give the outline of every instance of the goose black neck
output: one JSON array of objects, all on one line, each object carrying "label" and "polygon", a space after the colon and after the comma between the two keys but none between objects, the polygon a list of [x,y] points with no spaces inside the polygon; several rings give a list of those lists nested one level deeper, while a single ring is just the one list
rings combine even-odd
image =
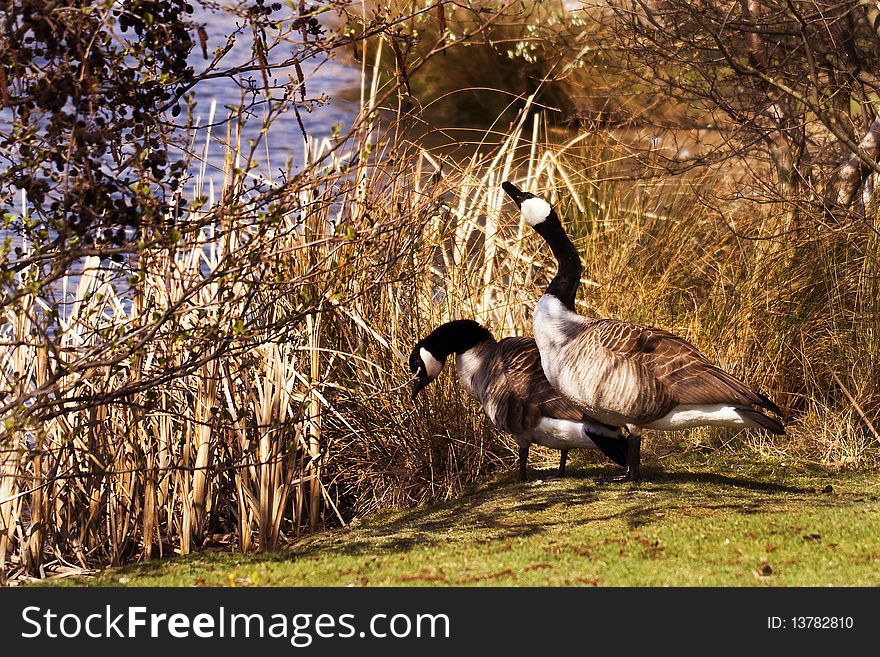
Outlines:
[{"label": "goose black neck", "polygon": [[555,211],[551,210],[550,215],[534,228],[544,239],[550,247],[557,261],[558,271],[546,289],[544,293],[555,296],[571,311],[575,311],[575,298],[579,286],[582,270],[582,266],[578,252],[566,233]]},{"label": "goose black neck", "polygon": [[443,360],[453,353],[460,354],[465,352],[482,342],[494,340],[491,332],[478,323],[472,320],[455,320],[441,325],[425,338],[423,346],[437,358]]}]

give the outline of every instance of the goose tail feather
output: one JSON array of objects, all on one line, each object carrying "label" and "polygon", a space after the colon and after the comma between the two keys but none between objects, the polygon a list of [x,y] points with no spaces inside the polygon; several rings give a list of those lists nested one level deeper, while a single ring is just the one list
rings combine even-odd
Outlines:
[{"label": "goose tail feather", "polygon": [[738,408],[737,411],[743,416],[752,421],[776,435],[783,435],[786,433],[783,425],[776,420],[756,410],[747,408]]},{"label": "goose tail feather", "polygon": [[606,456],[618,465],[625,466],[626,462],[628,445],[627,440],[623,438],[611,438],[585,429],[584,432]]},{"label": "goose tail feather", "polygon": [[776,414],[783,419],[787,419],[786,416],[780,408],[771,400],[766,396],[759,392],[755,391],[755,395],[759,398],[760,401],[759,406],[768,410]]}]

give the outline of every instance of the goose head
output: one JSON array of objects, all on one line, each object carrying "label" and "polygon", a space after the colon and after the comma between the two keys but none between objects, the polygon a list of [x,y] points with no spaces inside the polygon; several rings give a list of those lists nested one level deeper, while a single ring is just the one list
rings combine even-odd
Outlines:
[{"label": "goose head", "polygon": [[553,207],[548,202],[541,198],[530,192],[521,190],[509,181],[504,181],[502,185],[503,190],[510,196],[520,210],[524,221],[537,230],[544,224],[548,222],[560,222]]},{"label": "goose head", "polygon": [[414,400],[420,391],[424,388],[440,374],[445,363],[445,357],[439,357],[430,351],[430,346],[426,344],[426,340],[421,340],[414,348],[411,353],[409,360],[410,371],[414,376],[412,391],[412,399]]},{"label": "goose head", "polygon": [[418,342],[412,350],[409,360],[410,371],[414,376],[412,394],[412,399],[440,374],[448,356],[454,353],[461,355],[482,343],[495,341],[492,334],[485,328],[475,321],[467,319],[461,319],[444,323]]},{"label": "goose head", "polygon": [[557,262],[557,272],[546,289],[545,293],[556,297],[568,310],[575,311],[575,299],[580,282],[582,267],[577,250],[566,233],[554,208],[545,200],[529,192],[521,190],[509,181],[504,181],[502,185],[503,190],[510,196],[520,210],[523,220],[531,226],[545,241],[550,247]]}]

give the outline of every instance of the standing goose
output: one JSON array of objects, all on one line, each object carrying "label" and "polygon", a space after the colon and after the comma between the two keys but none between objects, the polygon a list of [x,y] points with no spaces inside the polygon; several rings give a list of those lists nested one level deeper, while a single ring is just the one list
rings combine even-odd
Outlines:
[{"label": "standing goose", "polygon": [[529,445],[534,443],[561,451],[559,476],[564,476],[568,450],[574,448],[598,448],[619,465],[626,464],[627,444],[618,427],[604,425],[591,419],[553,390],[544,375],[535,339],[528,337],[512,337],[496,341],[489,330],[472,320],[458,320],[443,324],[417,343],[412,351],[409,362],[411,371],[414,375],[412,398],[439,375],[449,354],[455,353],[457,374],[464,389],[482,405],[486,414],[497,427],[513,435],[519,447],[519,479],[525,482]]},{"label": "standing goose", "polygon": [[625,473],[607,481],[638,481],[642,428],[673,430],[701,426],[765,429],[775,434],[785,434],[783,425],[758,409],[766,409],[782,417],[782,412],[771,400],[713,364],[693,345],[671,333],[618,320],[589,318],[576,313],[574,303],[582,269],[578,254],[553,208],[544,200],[505,181],[501,186],[520,209],[523,218],[549,244],[559,268],[533,311],[533,328],[544,372],[551,385],[567,399],[600,422],[616,426],[626,426],[629,431]]}]

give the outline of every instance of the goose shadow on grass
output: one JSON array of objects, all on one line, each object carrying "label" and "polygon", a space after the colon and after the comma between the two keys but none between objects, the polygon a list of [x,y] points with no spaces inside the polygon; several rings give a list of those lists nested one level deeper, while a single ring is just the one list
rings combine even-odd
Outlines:
[{"label": "goose shadow on grass", "polygon": [[672,472],[661,471],[655,480],[657,484],[670,483],[700,483],[715,486],[721,488],[737,488],[770,493],[814,494],[818,491],[813,487],[806,487],[794,486],[771,481],[764,481],[750,478],[729,476],[711,472],[672,471]]},{"label": "goose shadow on grass", "polygon": [[[458,541],[480,541],[490,549],[509,540],[545,534],[550,537],[561,526],[583,526],[610,520],[621,520],[631,530],[662,521],[668,513],[695,514],[716,511],[749,514],[779,506],[780,494],[820,498],[827,504],[835,504],[834,500],[810,487],[794,486],[773,481],[701,471],[666,471],[652,463],[642,470],[646,480],[640,485],[595,484],[595,478],[610,471],[599,468],[575,468],[560,486],[555,479],[542,484],[533,481],[550,472],[535,472],[531,483],[522,485],[505,476],[488,488],[468,494],[460,498],[405,512],[400,517],[386,522],[379,518],[354,527],[311,535],[281,550],[248,556],[252,562],[279,562],[330,555],[362,556],[404,554],[414,549],[443,545]],[[593,506],[603,511],[573,518],[564,512],[566,507]],[[138,564],[136,570],[141,574],[161,571],[165,564],[160,560]],[[617,501],[613,510],[596,504]]]},{"label": "goose shadow on grass", "polygon": [[[459,541],[471,541],[477,532],[479,541],[489,544],[544,534],[551,535],[559,526],[574,527],[616,519],[622,520],[630,530],[661,521],[666,513],[698,514],[704,511],[726,511],[734,513],[751,514],[779,506],[779,495],[816,495],[816,489],[739,476],[731,476],[708,472],[665,472],[653,465],[645,469],[646,480],[643,485],[594,484],[598,471],[575,470],[566,481],[585,482],[586,486],[522,485],[505,479],[498,482],[497,487],[469,494],[461,498],[405,513],[402,517],[388,522],[377,521],[356,527],[344,540],[337,533],[335,543],[319,536],[293,549],[299,558],[333,553],[354,556],[379,553],[404,553],[418,547],[429,547]],[[619,501],[619,508],[610,511],[604,505],[601,512],[573,518],[564,513],[564,507],[596,504],[612,500]],[[274,554],[280,560],[291,558],[289,551]],[[681,484],[701,484],[698,492]],[[553,507],[559,507],[560,513],[554,516]],[[640,491],[650,496],[639,496]]]}]

